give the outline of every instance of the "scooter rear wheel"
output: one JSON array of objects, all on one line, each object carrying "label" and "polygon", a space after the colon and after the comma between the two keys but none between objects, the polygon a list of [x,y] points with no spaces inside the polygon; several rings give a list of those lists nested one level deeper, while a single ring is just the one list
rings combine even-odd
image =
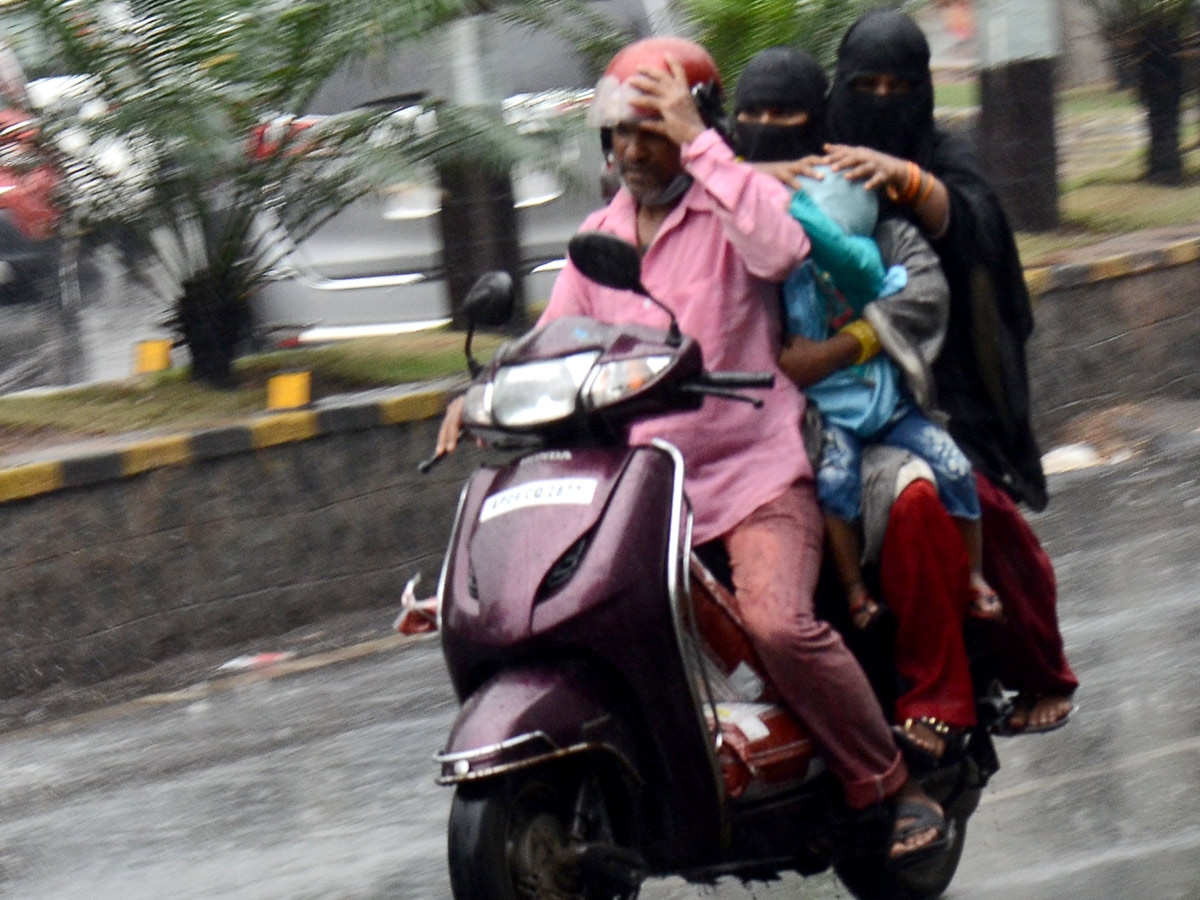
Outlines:
[{"label": "scooter rear wheel", "polygon": [[586,841],[612,840],[606,809],[581,809],[604,801],[599,791],[587,792],[586,778],[535,770],[457,788],[452,805],[448,833],[448,859],[454,900],[633,900],[639,889],[594,883],[581,868],[577,851]]}]

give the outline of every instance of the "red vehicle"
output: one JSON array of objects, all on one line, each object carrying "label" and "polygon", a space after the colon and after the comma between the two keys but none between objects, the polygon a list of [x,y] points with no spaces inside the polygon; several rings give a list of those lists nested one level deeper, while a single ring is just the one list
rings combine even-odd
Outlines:
[{"label": "red vehicle", "polygon": [[0,304],[37,300],[39,280],[55,258],[51,240],[59,217],[52,200],[60,178],[37,143],[39,131],[35,115],[30,110],[23,71],[16,57],[4,42],[0,40]]},{"label": "red vehicle", "polygon": [[32,116],[19,109],[0,109],[0,210],[4,210],[4,217],[29,240],[42,240],[51,238],[58,216],[51,198],[59,180],[53,167],[42,158],[36,146],[37,126]]},{"label": "red vehicle", "polygon": [[8,303],[30,299],[36,278],[53,259],[50,243],[58,216],[52,198],[58,182],[58,176],[36,147],[37,127],[32,116],[17,108],[0,109],[0,263],[0,301]]},{"label": "red vehicle", "polygon": [[40,145],[37,118],[27,110],[23,79],[12,55],[0,43],[0,250],[0,392],[47,384],[71,382],[79,361],[77,330],[69,312],[62,306],[59,288],[59,243],[55,235],[61,214],[53,202],[61,177]]}]

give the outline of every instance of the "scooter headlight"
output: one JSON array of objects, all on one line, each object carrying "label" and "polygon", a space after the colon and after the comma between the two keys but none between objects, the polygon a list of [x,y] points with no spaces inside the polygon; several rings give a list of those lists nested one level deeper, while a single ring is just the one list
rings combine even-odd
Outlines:
[{"label": "scooter headlight", "polygon": [[547,424],[567,419],[574,414],[580,389],[592,367],[600,355],[600,351],[588,351],[565,357],[502,367],[494,375],[491,399],[491,418],[498,426],[516,428]]},{"label": "scooter headlight", "polygon": [[464,397],[463,422],[465,426],[487,427],[493,425],[492,408],[493,385],[491,381],[481,384],[472,384],[468,389]]},{"label": "scooter headlight", "polygon": [[668,355],[656,355],[609,362],[597,367],[584,392],[588,408],[595,409],[615,404],[642,389],[670,364],[672,357]]}]

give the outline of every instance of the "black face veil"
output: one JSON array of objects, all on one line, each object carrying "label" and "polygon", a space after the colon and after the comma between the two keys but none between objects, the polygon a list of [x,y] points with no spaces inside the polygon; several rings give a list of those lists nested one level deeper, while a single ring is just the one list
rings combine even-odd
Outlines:
[{"label": "black face veil", "polygon": [[[884,10],[865,14],[846,32],[839,49],[836,73],[829,99],[829,126],[833,141],[840,143],[866,146],[926,165],[932,152],[934,106],[929,47],[923,32],[909,17],[894,11]],[[853,84],[861,76],[890,75],[908,84],[912,90],[882,96],[856,91]]]},{"label": "black face veil", "polygon": [[798,159],[807,155],[821,153],[826,139],[826,97],[828,82],[820,66],[812,56],[795,48],[781,46],[764,49],[748,63],[738,81],[735,93],[735,112],[766,110],[808,112],[808,120],[804,125],[782,126],[735,121],[733,125],[735,149],[746,159],[755,163]]}]

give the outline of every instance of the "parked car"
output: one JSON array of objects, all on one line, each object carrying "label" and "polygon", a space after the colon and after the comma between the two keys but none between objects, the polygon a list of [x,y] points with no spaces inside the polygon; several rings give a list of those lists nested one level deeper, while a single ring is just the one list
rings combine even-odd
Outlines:
[{"label": "parked car", "polygon": [[[353,204],[297,246],[283,233],[278,234],[287,252],[271,281],[252,300],[257,331],[275,342],[305,342],[416,330],[449,323],[451,302],[446,285],[439,218],[441,189],[432,170],[416,179],[391,185]],[[324,87],[307,113],[328,114],[398,96],[397,109],[413,112],[425,98],[457,97],[455,65],[485,66],[489,93],[499,98],[507,122],[532,131],[576,112],[588,101],[595,74],[562,38],[488,21],[481,60],[428,43],[406,47],[385,60],[346,70]],[[556,272],[563,266],[567,241],[587,214],[602,204],[601,177],[605,162],[595,133],[578,133],[558,141],[559,169],[523,167],[511,174],[520,241],[519,264],[527,305],[545,303]],[[662,27],[666,0],[590,0],[593,9],[601,11],[632,35],[642,36]]]}]

